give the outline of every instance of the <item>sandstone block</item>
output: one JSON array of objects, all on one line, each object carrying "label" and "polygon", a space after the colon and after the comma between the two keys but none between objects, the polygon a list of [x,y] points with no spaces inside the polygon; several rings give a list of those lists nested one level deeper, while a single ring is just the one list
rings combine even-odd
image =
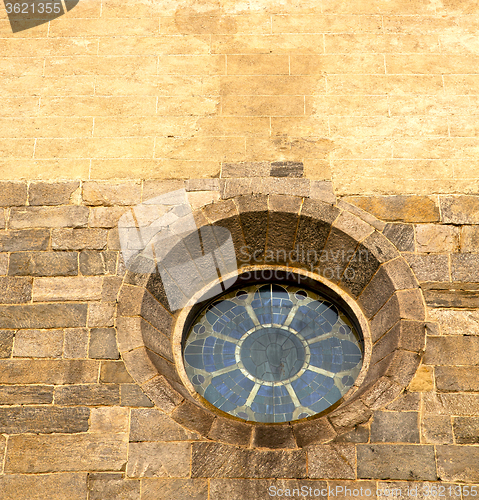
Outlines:
[{"label": "sandstone block", "polygon": [[9,261],[9,254],[7,253],[0,253],[0,276],[4,276],[7,275],[8,271]]},{"label": "sandstone block", "polygon": [[471,336],[456,336],[452,337],[444,336],[428,336],[427,347],[424,360],[424,363],[432,365],[479,365],[479,337]]},{"label": "sandstone block", "polygon": [[371,425],[371,442],[396,443],[420,443],[418,423],[418,413],[414,412],[391,412],[379,411],[374,413],[374,419]]},{"label": "sandstone block", "polygon": [[211,427],[215,417],[209,412],[206,411],[202,408],[188,401],[184,401],[181,405],[176,408],[171,415],[174,420],[181,425],[193,429],[203,435],[207,435]]},{"label": "sandstone block", "polygon": [[87,470],[92,471],[121,471],[125,465],[127,458],[127,440],[121,435],[113,435],[107,436],[95,434],[81,434],[77,435],[16,435],[10,437],[5,466],[5,472],[10,473],[33,473],[83,471]]},{"label": "sandstone block", "polygon": [[408,392],[404,392],[401,396],[391,403],[386,407],[388,410],[397,411],[419,411],[419,406],[421,397],[419,394],[415,393]]},{"label": "sandstone block", "polygon": [[434,447],[426,445],[422,446],[417,446],[408,444],[404,445],[372,444],[370,445],[364,444],[357,445],[358,463],[358,478],[370,479],[437,480],[434,451]]},{"label": "sandstone block", "polygon": [[17,359],[13,360],[0,360],[0,384],[52,384],[56,385],[82,383],[91,383],[96,382],[98,374],[98,362],[91,360],[24,360]]},{"label": "sandstone block", "polygon": [[27,198],[27,188],[26,183],[22,182],[16,182],[2,181],[0,184],[0,206],[4,206],[7,207],[12,206],[12,207],[25,205]]},{"label": "sandstone block", "polygon": [[90,210],[89,227],[94,228],[112,228],[117,226],[119,220],[122,215],[127,211],[126,207],[95,207]]},{"label": "sandstone block", "polygon": [[127,371],[125,365],[123,361],[102,361],[100,371],[100,382],[103,383],[129,384],[134,382],[132,378]]},{"label": "sandstone block", "polygon": [[423,395],[424,403],[424,410],[426,414],[441,415],[474,416],[479,414],[479,395],[475,394],[443,394],[427,393]]},{"label": "sandstone block", "polygon": [[475,446],[442,445],[436,447],[437,453],[437,465],[438,475],[441,480],[446,481],[478,483],[479,479],[479,472],[477,465],[479,458],[479,448]]},{"label": "sandstone block", "polygon": [[288,425],[282,425],[273,427],[265,426],[255,428],[253,434],[253,445],[260,448],[264,448],[275,449],[296,448],[296,441],[294,436],[292,427]]},{"label": "sandstone block", "polygon": [[178,424],[169,416],[156,409],[132,409],[130,421],[130,442],[157,441],[167,442],[168,441],[179,441],[196,440],[200,438],[197,433],[187,430]]},{"label": "sandstone block", "polygon": [[479,255],[473,254],[451,254],[451,273],[452,281],[465,282],[471,282],[475,283],[479,282]]},{"label": "sandstone block", "polygon": [[8,358],[12,355],[13,339],[15,335],[15,330],[0,330],[0,358]]},{"label": "sandstone block", "polygon": [[32,291],[32,278],[22,277],[0,277],[0,303],[4,304],[21,303],[25,303],[31,301]]},{"label": "sandstone block", "polygon": [[87,473],[61,473],[59,474],[47,474],[37,475],[25,474],[11,474],[0,477],[0,497],[5,499],[14,498],[17,500],[43,500],[46,493],[50,494],[55,493],[55,500],[85,500],[87,493]]},{"label": "sandstone block", "polygon": [[334,440],[334,442],[339,443],[369,443],[370,433],[368,425],[358,425],[350,431],[343,434],[338,435]]},{"label": "sandstone block", "polygon": [[244,446],[252,441],[253,427],[245,423],[228,419],[221,417],[217,417],[214,421],[208,435],[208,438],[218,441],[230,444]]},{"label": "sandstone block", "polygon": [[330,479],[355,479],[356,475],[356,449],[354,445],[350,444],[327,444],[312,446],[307,449],[308,461],[308,465],[309,477],[313,478]]},{"label": "sandstone block", "polygon": [[422,419],[421,432],[422,438],[424,443],[433,444],[449,444],[453,443],[453,434],[452,430],[451,419],[449,416],[435,415],[424,415]]},{"label": "sandstone block", "polygon": [[[146,478],[142,480],[142,500],[169,500],[178,496],[184,500],[208,500],[208,484],[206,480],[200,479],[180,479]],[[228,498],[232,498],[230,495]]]},{"label": "sandstone block", "polygon": [[60,304],[38,304],[10,305],[0,306],[0,328],[21,328],[28,329],[74,327],[85,326],[86,322],[87,308],[86,304]]},{"label": "sandstone block", "polygon": [[[460,444],[479,444],[479,417],[456,417],[453,421],[453,428],[455,439],[455,443]],[[440,444],[446,444],[445,442]]]},{"label": "sandstone block", "polygon": [[89,427],[90,410],[86,408],[25,407],[14,407],[12,408],[0,408],[0,432],[7,434],[34,433],[48,434],[51,433],[75,433],[86,432]]},{"label": "sandstone block", "polygon": [[43,404],[51,404],[53,401],[53,386],[38,386],[40,385],[30,386],[0,385],[0,400],[2,405],[20,405]]},{"label": "sandstone block", "polygon": [[88,321],[88,327],[112,327],[114,324],[114,320],[116,309],[116,303],[112,302],[91,302],[88,306],[89,310]]},{"label": "sandstone block", "polygon": [[141,443],[130,443],[127,468],[127,477],[188,477],[190,473],[191,447],[191,443],[143,442]]},{"label": "sandstone block", "polygon": [[154,405],[147,395],[142,391],[141,387],[135,384],[120,384],[120,394],[121,406],[136,407],[153,407]]},{"label": "sandstone block", "polygon": [[116,274],[118,253],[114,251],[107,251],[101,252],[90,250],[85,250],[80,253],[79,261],[80,267],[80,272],[84,275],[88,276],[97,275],[112,275]]},{"label": "sandstone block", "polygon": [[243,162],[239,163],[223,163],[221,170],[221,178],[230,178],[234,177],[238,178],[257,177],[266,177],[270,175],[271,166],[269,162]]},{"label": "sandstone block", "polygon": [[129,419],[129,409],[116,406],[105,407],[95,408],[91,409],[90,426],[90,431],[95,433],[112,434],[124,434],[128,433]]},{"label": "sandstone block", "polygon": [[88,350],[88,339],[89,337],[88,330],[84,328],[73,328],[69,329],[65,329],[64,334],[64,349],[63,354],[64,358],[87,358]]},{"label": "sandstone block", "polygon": [[396,223],[390,223],[386,225],[382,233],[396,246],[399,251],[404,252],[415,252],[414,232],[414,228],[412,224]]},{"label": "sandstone block", "polygon": [[62,330],[18,330],[15,335],[15,344],[13,353],[13,357],[57,358],[62,356],[63,351],[64,335]]},{"label": "sandstone block", "polygon": [[116,332],[114,328],[93,328],[90,332],[89,353],[89,357],[95,359],[119,359],[119,353],[116,340]]},{"label": "sandstone block", "polygon": [[101,473],[88,474],[88,482],[89,500],[140,500],[140,480],[126,480],[123,474]]},{"label": "sandstone block", "polygon": [[435,368],[436,386],[438,391],[449,392],[479,392],[479,366],[438,366]]},{"label": "sandstone block", "polygon": [[392,221],[409,222],[439,222],[439,208],[435,202],[434,198],[425,196],[413,196],[399,195],[397,196],[380,196],[358,197],[352,197],[345,199],[348,201],[371,213],[380,219]]},{"label": "sandstone block", "polygon": [[466,225],[461,227],[460,244],[460,251],[466,253],[475,253],[479,252],[479,226],[475,225]]},{"label": "sandstone block", "polygon": [[336,197],[334,193],[332,183],[328,181],[311,181],[310,190],[310,197],[326,203],[336,204]]},{"label": "sandstone block", "polygon": [[68,385],[55,388],[54,396],[56,404],[65,406],[76,405],[103,406],[106,405],[118,405],[120,401],[119,394],[119,386],[114,384],[94,384],[72,385]]},{"label": "sandstone block", "polygon": [[10,216],[10,229],[40,228],[60,228],[71,227],[73,228],[86,227],[88,222],[89,211],[88,207],[78,206],[63,206],[59,207],[32,207],[16,208],[12,209]]},{"label": "sandstone block", "polygon": [[422,224],[415,227],[416,239],[416,248],[418,252],[427,253],[440,253],[457,252],[459,247],[459,228],[452,226],[433,224]]},{"label": "sandstone block", "polygon": [[[433,308],[475,308],[479,307],[479,286],[477,283],[443,282],[435,282],[431,283],[423,282],[421,285],[426,303]],[[455,315],[459,316],[463,312],[444,309],[440,309],[440,313],[448,316]],[[429,308],[430,314],[435,314],[433,309]],[[462,335],[464,331],[457,331]],[[475,326],[470,331],[474,331]]]},{"label": "sandstone block", "polygon": [[443,223],[447,224],[479,224],[479,197],[475,196],[469,196],[440,196],[440,203]]},{"label": "sandstone block", "polygon": [[78,256],[77,252],[21,252],[10,255],[9,269],[8,274],[11,276],[74,276],[78,274]]},{"label": "sandstone block", "polygon": [[99,206],[135,205],[140,203],[141,199],[141,184],[129,182],[116,184],[87,181],[83,183],[82,190],[83,201],[88,205]]},{"label": "sandstone block", "polygon": [[419,282],[443,282],[449,280],[449,261],[447,255],[421,254],[409,254],[407,253],[403,255],[405,259],[411,267],[416,277]]},{"label": "sandstone block", "polygon": [[72,200],[72,196],[76,190],[80,187],[80,181],[72,181],[70,182],[57,182],[53,183],[45,182],[32,182],[29,187],[29,193],[28,197],[29,201],[29,205],[33,206],[40,205],[46,206],[51,205],[63,205],[73,203],[77,200]]},{"label": "sandstone block", "polygon": [[302,450],[284,451],[261,451],[234,447],[216,443],[198,442],[193,444],[191,478],[253,478],[257,479],[264,478],[302,478],[306,476],[306,451]]},{"label": "sandstone block", "polygon": [[60,229],[52,229],[52,248],[55,250],[101,250],[106,249],[108,233],[106,229],[90,228],[64,228]]},{"label": "sandstone block", "polygon": [[415,374],[408,387],[408,390],[412,392],[428,392],[434,390],[434,377],[433,368],[429,366],[420,366]]},{"label": "sandstone block", "polygon": [[47,250],[50,237],[50,231],[45,229],[28,229],[24,230],[12,231],[8,230],[0,233],[0,247],[3,252],[10,252]]},{"label": "sandstone block", "polygon": [[101,298],[102,278],[98,277],[73,277],[35,278],[33,289],[33,302],[68,301],[81,301],[98,300]]},{"label": "sandstone block", "polygon": [[185,188],[187,192],[202,191],[218,191],[220,188],[220,180],[216,178],[214,179],[189,179],[185,181]]}]

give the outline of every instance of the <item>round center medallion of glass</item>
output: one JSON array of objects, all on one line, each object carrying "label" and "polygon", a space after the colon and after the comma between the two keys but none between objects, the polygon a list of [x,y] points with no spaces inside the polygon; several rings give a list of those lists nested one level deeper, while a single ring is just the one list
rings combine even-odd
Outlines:
[{"label": "round center medallion of glass", "polygon": [[362,343],[356,329],[345,313],[328,299],[312,291],[285,284],[262,284],[249,286],[225,294],[203,310],[190,327],[184,349],[184,356],[186,373],[198,393],[217,408],[244,420],[274,423],[291,421],[308,417],[324,411],[338,401],[352,386],[362,367]]}]

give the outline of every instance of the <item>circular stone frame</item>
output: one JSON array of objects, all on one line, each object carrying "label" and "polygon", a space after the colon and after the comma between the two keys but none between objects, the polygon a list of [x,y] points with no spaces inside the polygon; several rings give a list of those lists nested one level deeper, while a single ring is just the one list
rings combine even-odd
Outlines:
[{"label": "circular stone frame", "polygon": [[[239,272],[264,268],[286,268],[322,284],[348,304],[359,323],[365,342],[365,356],[360,374],[351,390],[328,413],[284,424],[265,424],[241,421],[205,404],[191,389],[183,371],[180,336],[183,332],[190,305],[177,312],[171,311],[159,273],[151,271],[151,262],[140,255],[128,266],[118,300],[117,331],[120,351],[128,371],[159,409],[170,415],[176,422],[210,440],[246,447],[288,449],[326,442],[368,420],[374,411],[384,407],[398,396],[410,382],[418,367],[425,347],[425,309],[423,297],[414,274],[395,246],[381,233],[381,222],[368,215],[366,221],[344,208],[308,198],[286,195],[246,195],[209,204],[195,211],[194,216],[198,228],[209,225],[223,227],[230,231],[236,252]],[[311,252],[321,255],[311,268]],[[248,261],[240,259],[246,248],[250,257]]]}]

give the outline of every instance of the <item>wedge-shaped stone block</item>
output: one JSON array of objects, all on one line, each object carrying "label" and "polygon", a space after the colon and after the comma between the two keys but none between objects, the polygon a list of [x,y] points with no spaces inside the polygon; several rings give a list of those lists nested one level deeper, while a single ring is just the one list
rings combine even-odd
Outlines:
[{"label": "wedge-shaped stone block", "polygon": [[303,447],[314,444],[321,444],[330,441],[336,437],[336,432],[330,422],[325,418],[321,418],[293,425],[293,429],[296,440],[299,447]]},{"label": "wedge-shaped stone block", "polygon": [[142,384],[142,388],[155,405],[163,411],[170,413],[183,401],[184,397],[178,392],[172,386],[163,375],[158,375]]},{"label": "wedge-shaped stone block", "polygon": [[230,419],[217,416],[214,421],[208,435],[208,438],[229,444],[249,447],[252,439],[253,427],[252,425]]},{"label": "wedge-shaped stone block", "polygon": [[288,425],[281,425],[279,426],[259,426],[255,427],[253,435],[253,445],[260,448],[280,449],[295,448],[297,447],[295,438],[293,432],[292,426]]},{"label": "wedge-shaped stone block", "polygon": [[5,469],[6,473],[34,473],[82,471],[102,471],[106,470],[119,471],[123,469],[127,460],[127,441],[125,436],[117,435],[80,434],[82,435],[15,435],[10,437],[6,458]]},{"label": "wedge-shaped stone block", "polygon": [[308,467],[309,477],[323,479],[356,479],[356,447],[352,444],[343,444],[335,443],[333,444],[327,444],[308,447],[307,453],[308,455]]},{"label": "wedge-shaped stone block", "polygon": [[197,432],[204,436],[207,436],[215,418],[213,414],[198,406],[188,401],[184,401],[181,405],[176,408],[171,415],[174,420],[181,425]]},{"label": "wedge-shaped stone block", "polygon": [[107,360],[101,362],[100,375],[100,382],[108,384],[129,384],[134,382],[134,381],[127,371],[125,365],[123,361],[113,361]]}]

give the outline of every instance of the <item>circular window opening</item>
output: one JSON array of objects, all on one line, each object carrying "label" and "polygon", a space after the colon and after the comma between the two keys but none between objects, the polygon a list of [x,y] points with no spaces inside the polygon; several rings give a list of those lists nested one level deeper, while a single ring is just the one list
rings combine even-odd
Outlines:
[{"label": "circular window opening", "polygon": [[197,393],[218,409],[246,421],[266,423],[282,423],[311,417],[335,406],[352,387],[362,368],[364,349],[363,340],[353,318],[337,301],[313,289],[282,281],[252,284],[246,283],[215,298],[200,310],[188,324],[183,345],[183,358],[186,374]]}]

